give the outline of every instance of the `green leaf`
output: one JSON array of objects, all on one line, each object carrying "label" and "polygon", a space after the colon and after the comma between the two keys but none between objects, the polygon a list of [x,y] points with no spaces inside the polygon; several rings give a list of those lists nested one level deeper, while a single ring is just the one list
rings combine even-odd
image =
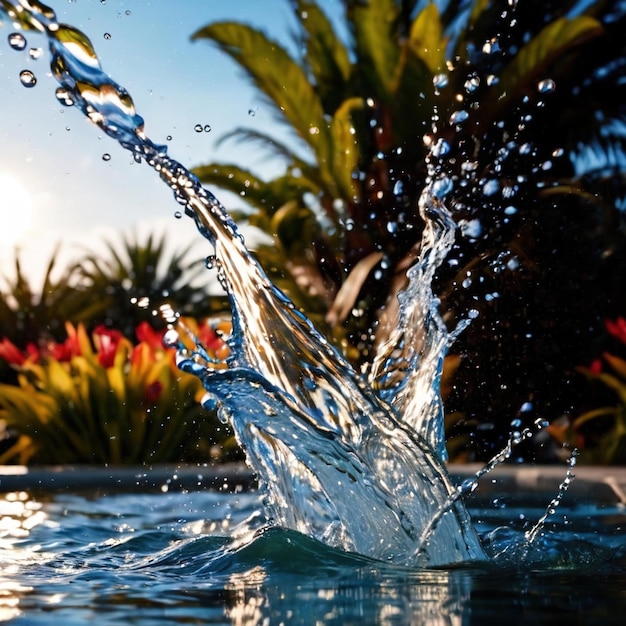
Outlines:
[{"label": "green leaf", "polygon": [[[319,165],[310,163],[297,155],[295,151],[286,144],[279,141],[267,134],[253,129],[239,127],[219,138],[218,145],[228,140],[233,139],[241,142],[256,143],[265,149],[272,155],[280,159],[284,159],[290,170],[298,170],[302,173],[302,177],[310,181],[312,190],[316,193],[320,190],[325,188],[326,184],[321,174]],[[335,190],[332,185],[330,189],[325,189],[331,193]]]},{"label": "green leaf", "polygon": [[303,0],[295,0],[294,4],[299,18],[298,22],[303,32],[302,40],[305,50],[305,65],[313,78],[324,109],[328,113],[333,114],[342,101],[350,77],[351,65],[348,51],[337,35],[329,19],[316,3]]},{"label": "green leaf", "polygon": [[270,224],[271,232],[277,236],[283,247],[288,257],[298,257],[302,255],[309,242],[317,238],[319,231],[319,225],[311,210],[296,201],[291,201],[282,206],[273,216]]},{"label": "green leaf", "polygon": [[193,173],[204,183],[211,184],[244,196],[247,202],[265,214],[271,215],[288,201],[299,198],[307,191],[315,192],[317,188],[304,178],[287,174],[267,182],[254,175],[248,170],[233,164],[207,164],[193,169]]},{"label": "green leaf", "polygon": [[347,16],[353,31],[355,52],[359,62],[356,70],[362,78],[366,91],[366,95],[387,103],[392,99],[394,79],[400,54],[397,38],[397,28],[399,16],[398,3],[394,0],[370,0],[366,3],[359,0],[347,0]]},{"label": "green leaf", "polygon": [[[554,63],[570,50],[579,48],[583,42],[599,36],[604,31],[602,26],[596,19],[583,15],[572,19],[560,18],[550,23],[537,35],[521,49],[511,62],[503,71],[500,78],[499,88],[491,99],[483,106],[491,110],[493,114],[507,105],[511,101],[516,102],[520,94],[529,89],[535,81],[549,76],[550,70]],[[551,77],[556,80],[558,90],[558,79],[555,75]]]},{"label": "green leaf", "polygon": [[211,23],[192,34],[192,40],[206,39],[213,42],[243,68],[256,86],[268,99],[280,119],[287,122],[308,145],[321,157],[327,157],[329,148],[328,139],[328,131],[320,99],[303,68],[296,63],[282,46],[268,38],[260,31],[246,25],[232,22]]},{"label": "green leaf", "polygon": [[468,27],[473,26],[492,1],[493,0],[474,0],[469,19]]},{"label": "green leaf", "polygon": [[358,192],[353,175],[361,158],[360,148],[352,117],[354,111],[364,109],[365,103],[362,98],[354,97],[344,101],[334,114],[331,124],[331,129],[334,149],[333,158],[333,171],[339,187],[341,197],[348,198],[355,196]]},{"label": "green leaf", "polygon": [[439,11],[436,4],[430,2],[417,16],[413,22],[410,33],[409,41],[409,45],[414,54],[423,61],[432,74],[434,74],[442,69],[445,64],[446,39],[443,32],[443,26],[441,22]]}]

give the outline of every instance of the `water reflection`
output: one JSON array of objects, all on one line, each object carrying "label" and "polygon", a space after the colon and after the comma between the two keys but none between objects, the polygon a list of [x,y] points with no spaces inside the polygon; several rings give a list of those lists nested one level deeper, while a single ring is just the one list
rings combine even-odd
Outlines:
[{"label": "water reflection", "polygon": [[406,570],[382,571],[373,566],[351,571],[352,576],[343,578],[307,576],[292,578],[291,585],[287,586],[262,567],[256,566],[246,572],[233,575],[226,587],[230,591],[226,613],[234,626],[251,626],[255,624],[288,623],[329,624],[356,623],[361,620],[382,625],[403,623],[455,626],[462,624],[470,597],[472,577],[461,571],[444,571],[418,572]]},{"label": "water reflection", "polygon": [[[0,621],[8,621],[22,614],[19,603],[23,597],[33,591],[33,587],[19,582],[19,576],[24,569],[31,565],[40,564],[48,560],[49,556],[40,551],[40,546],[36,544],[28,545],[26,541],[34,528],[47,522],[48,517],[43,508],[41,503],[34,500],[24,491],[7,493],[0,502]],[[48,600],[54,602],[54,596]]]},{"label": "water reflection", "polygon": [[[509,614],[512,605],[520,607],[521,615],[544,615],[553,605],[564,622],[588,614],[592,623],[614,624],[604,607],[626,607],[624,592],[626,553],[623,547],[624,506],[588,509],[579,504],[558,512],[564,521],[557,527],[554,521],[537,543],[536,553],[523,555],[525,524],[520,516],[519,529],[512,522],[523,509],[472,510],[487,543],[518,543],[521,556],[480,567],[422,570],[400,567],[331,549],[299,534],[278,529],[251,531],[244,539],[229,541],[259,507],[258,494],[186,493],[170,491],[164,494],[58,494],[35,498],[21,491],[5,495],[0,502],[0,623],[20,619],[28,623],[75,623],[163,625],[201,623],[248,626],[254,624],[431,624],[442,626],[489,623],[495,615]],[[525,519],[536,520],[542,513],[542,509],[523,508]]]}]

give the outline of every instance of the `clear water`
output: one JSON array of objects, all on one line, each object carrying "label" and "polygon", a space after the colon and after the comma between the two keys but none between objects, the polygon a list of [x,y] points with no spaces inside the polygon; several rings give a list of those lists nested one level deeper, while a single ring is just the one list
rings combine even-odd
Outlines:
[{"label": "clear water", "polygon": [[541,520],[544,511],[506,509],[508,523],[523,514],[524,522],[518,529],[480,510],[471,518],[446,469],[438,384],[443,356],[451,339],[440,319],[430,287],[432,275],[450,247],[454,224],[429,188],[421,199],[422,214],[429,219],[419,260],[409,273],[410,283],[401,299],[397,331],[362,378],[271,283],[249,254],[236,227],[216,198],[145,134],[130,95],[104,72],[87,37],[71,27],[57,24],[53,11],[35,2],[0,0],[0,7],[10,14],[19,8],[23,26],[41,31],[49,41],[52,73],[60,84],[56,97],[67,106],[75,105],[96,125],[156,171],[212,246],[212,260],[231,298],[234,326],[228,370],[214,369],[200,346],[194,353],[180,351],[180,366],[200,376],[207,390],[206,404],[216,405],[231,422],[260,481],[260,494],[231,495],[210,493],[85,496],[56,495],[37,502],[20,493],[7,498],[2,559],[6,618],[48,624],[53,618],[72,623],[287,623],[478,623],[502,609],[515,609],[526,619],[541,615],[543,620],[585,615],[585,623],[608,623],[626,601],[616,582],[624,583],[623,512],[617,508],[609,519],[595,510],[569,510],[561,525],[554,515],[542,526],[527,526],[527,519]]},{"label": "clear water", "polygon": [[491,562],[471,566],[429,569],[402,567],[334,549],[293,531],[263,527],[251,532],[245,520],[260,510],[260,498],[256,493],[227,494],[199,490],[191,493],[54,494],[44,497],[15,493],[2,503],[0,530],[0,620],[18,624],[104,624],[108,625],[223,624],[473,624],[506,623],[573,624],[621,624],[626,603],[626,555],[622,539],[626,513],[623,508],[569,505],[567,514],[554,516],[530,552],[524,538],[528,525],[540,517],[542,507],[470,509],[489,553],[508,552]]},{"label": "clear water", "polygon": [[201,377],[207,390],[206,405],[216,406],[229,419],[261,486],[266,514],[274,525],[298,531],[333,547],[404,565],[436,565],[483,560],[485,556],[470,520],[443,463],[445,452],[438,384],[444,352],[449,339],[430,289],[431,276],[452,244],[454,224],[443,205],[426,189],[421,200],[421,211],[427,222],[420,259],[408,274],[410,281],[400,308],[397,334],[385,345],[368,378],[362,378],[280,291],[275,288],[246,248],[238,229],[218,200],[198,182],[185,167],[167,155],[166,149],[145,136],[143,123],[128,92],[104,72],[88,37],[77,29],[57,22],[53,10],[40,4],[2,2],[10,16],[45,35],[49,43],[52,73],[59,83],[57,99],[81,110],[93,123],[156,171],[214,249],[213,262],[232,303],[233,331],[227,370],[215,369],[200,345],[192,354],[181,348],[179,366]]}]

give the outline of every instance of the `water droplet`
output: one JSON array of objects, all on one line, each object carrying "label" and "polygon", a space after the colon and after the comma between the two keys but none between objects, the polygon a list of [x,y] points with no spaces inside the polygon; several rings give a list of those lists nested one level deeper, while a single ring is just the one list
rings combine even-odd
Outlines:
[{"label": "water droplet", "polygon": [[493,195],[499,191],[500,187],[499,183],[496,179],[491,179],[484,183],[482,191],[484,195],[489,196]]},{"label": "water droplet", "polygon": [[30,48],[29,52],[29,56],[34,60],[35,60],[41,57],[43,53],[43,49],[40,47],[36,47],[38,48]]},{"label": "water droplet", "polygon": [[110,161],[111,159],[111,155],[108,153],[104,153],[102,156],[102,160],[105,161]]},{"label": "water droplet", "polygon": [[433,78],[433,85],[437,88],[443,88],[447,86],[448,84],[448,79],[449,81],[447,74],[442,73],[435,75]]},{"label": "water droplet", "polygon": [[12,49],[20,51],[25,49],[27,42],[23,35],[20,33],[12,33],[8,35],[8,43]]},{"label": "water droplet", "polygon": [[446,154],[450,151],[450,146],[443,138],[439,138],[435,144],[432,149],[432,153],[435,157],[439,158]]},{"label": "water droplet", "polygon": [[104,39],[106,40],[110,40],[111,38],[111,34],[107,32],[108,33],[104,33]]},{"label": "water droplet", "polygon": [[516,256],[514,257],[508,261],[506,265],[509,270],[513,271],[519,268],[520,263]]},{"label": "water droplet", "polygon": [[211,126],[207,124],[208,125],[205,125],[203,129],[205,133],[206,131],[207,133],[211,131]]},{"label": "water droplet", "polygon": [[469,115],[466,110],[461,110],[453,113],[450,117],[449,122],[451,125],[456,124],[460,124],[468,119]]},{"label": "water droplet", "polygon": [[126,16],[130,16],[131,14],[131,10],[126,10],[125,13]]},{"label": "water droplet", "polygon": [[65,106],[72,106],[76,103],[71,93],[64,88],[60,87],[56,89],[55,95],[58,101]]},{"label": "water droplet", "polygon": [[166,136],[166,140],[169,141],[173,140],[172,139],[172,137],[173,136],[170,135]]},{"label": "water droplet", "polygon": [[37,82],[35,75],[29,70],[22,70],[20,73],[20,81],[24,87],[31,88],[35,86]]},{"label": "water droplet", "polygon": [[504,213],[507,215],[513,215],[517,213],[517,208],[511,205],[512,206],[508,206],[504,209]]},{"label": "water droplet", "polygon": [[194,127],[194,131],[198,133],[199,133],[203,132],[203,128],[201,124],[196,124]]},{"label": "water droplet", "polygon": [[538,91],[541,93],[551,93],[555,91],[556,86],[555,82],[551,79],[546,79],[538,82]]},{"label": "water droplet", "polygon": [[170,329],[165,332],[162,340],[164,345],[167,347],[176,347],[179,342],[179,336],[178,332],[174,329]]},{"label": "water droplet", "polygon": [[249,108],[251,109],[248,110],[248,114],[250,117],[254,117],[256,114],[256,109]]},{"label": "water droplet", "polygon": [[175,211],[174,216],[177,219],[181,219],[183,215],[181,211]]},{"label": "water droplet", "polygon": [[497,38],[493,38],[487,41],[486,41],[482,48],[483,53],[489,55],[500,51],[501,49]]},{"label": "water droplet", "polygon": [[476,75],[475,75],[468,78],[464,84],[464,87],[467,93],[471,93],[475,91],[479,87],[480,83],[480,78]]},{"label": "water droplet", "polygon": [[480,222],[477,218],[472,220],[460,220],[459,225],[461,232],[464,236],[471,238],[475,238],[479,237],[482,232],[482,227]]},{"label": "water droplet", "polygon": [[453,181],[448,177],[443,177],[433,183],[433,193],[436,197],[441,199],[446,195],[451,192],[454,186]]}]

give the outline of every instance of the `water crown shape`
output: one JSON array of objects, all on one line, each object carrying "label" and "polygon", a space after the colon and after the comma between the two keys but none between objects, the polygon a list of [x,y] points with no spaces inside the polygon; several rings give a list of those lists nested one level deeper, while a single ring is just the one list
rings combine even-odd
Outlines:
[{"label": "water crown shape", "polygon": [[58,80],[57,98],[80,109],[97,126],[157,172],[214,248],[220,278],[229,295],[234,323],[227,369],[213,369],[200,344],[192,354],[180,349],[179,365],[200,377],[207,391],[207,401],[230,419],[251,467],[257,473],[271,523],[299,531],[341,549],[408,565],[437,565],[485,559],[480,541],[444,465],[445,452],[438,385],[445,351],[450,339],[437,310],[430,284],[434,272],[452,244],[454,225],[441,201],[427,187],[419,203],[426,225],[418,260],[408,273],[409,284],[401,299],[398,327],[364,379],[271,282],[247,249],[237,227],[219,201],[182,165],[167,155],[166,147],[153,143],[144,131],[143,120],[136,112],[131,96],[103,71],[89,39],[75,28],[58,23],[53,10],[38,2],[0,0],[0,8],[23,27],[42,31],[50,44],[52,74]]}]

